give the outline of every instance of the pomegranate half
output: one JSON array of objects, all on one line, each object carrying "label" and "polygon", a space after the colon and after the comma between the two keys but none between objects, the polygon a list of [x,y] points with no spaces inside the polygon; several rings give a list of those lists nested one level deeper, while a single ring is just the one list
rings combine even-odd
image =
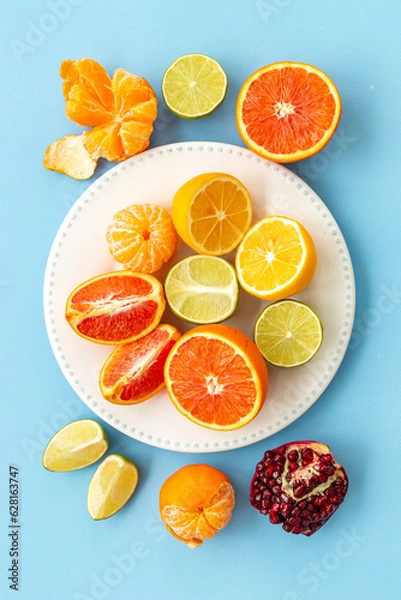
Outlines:
[{"label": "pomegranate half", "polygon": [[281,524],[286,532],[310,536],[322,527],[330,518],[344,500],[348,486],[348,479],[344,468],[336,462],[328,446],[314,441],[299,441],[286,444],[265,452],[263,459],[257,464],[250,488],[250,504],[264,515],[268,515],[272,524]]}]

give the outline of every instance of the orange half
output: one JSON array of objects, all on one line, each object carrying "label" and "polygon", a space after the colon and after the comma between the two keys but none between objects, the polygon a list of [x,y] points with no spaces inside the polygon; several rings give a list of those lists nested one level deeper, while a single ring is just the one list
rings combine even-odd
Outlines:
[{"label": "orange half", "polygon": [[216,430],[224,431],[237,429],[249,423],[259,412],[264,402],[268,386],[268,374],[266,364],[260,352],[252,340],[240,331],[227,325],[215,324],[195,327],[182,336],[175,345],[167,358],[164,370],[167,391],[176,408],[186,417],[199,425]]},{"label": "orange half", "polygon": [[163,370],[166,358],[171,349],[180,336],[179,330],[168,324],[161,324],[148,334],[133,342],[121,344],[115,348],[104,364],[100,374],[99,383],[102,394],[105,399],[115,404],[130,405],[142,402],[156,394],[164,385],[164,377]]},{"label": "orange half", "polygon": [[239,93],[236,108],[236,118],[238,130],[245,144],[262,157],[278,162],[292,162],[312,156],[326,145],[336,130],[341,114],[341,102],[339,94],[334,84],[326,74],[314,66],[295,62],[280,62],[268,65],[253,73],[244,83]]},{"label": "orange half", "polygon": [[166,305],[162,284],[152,275],[127,271],[116,271],[97,276],[77,286],[67,299],[65,315],[68,323],[81,337],[97,343],[115,345],[136,340],[152,331],[159,323]]}]

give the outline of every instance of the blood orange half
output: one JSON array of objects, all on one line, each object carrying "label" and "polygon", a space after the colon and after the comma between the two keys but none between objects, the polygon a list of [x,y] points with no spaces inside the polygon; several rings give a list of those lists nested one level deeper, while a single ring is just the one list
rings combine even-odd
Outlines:
[{"label": "blood orange half", "polygon": [[80,336],[97,343],[114,345],[135,340],[145,335],[154,329],[159,323],[166,305],[162,285],[156,278],[151,275],[126,271],[117,271],[97,276],[83,283],[73,290],[66,302],[66,319],[71,326]]},{"label": "blood orange half", "polygon": [[105,362],[101,371],[99,381],[101,391],[104,398],[114,404],[128,405],[140,403],[157,393],[164,385],[164,378],[163,369],[168,354],[180,336],[180,332],[174,327],[168,324],[161,324],[145,336],[135,341],[117,346]]},{"label": "blood orange half", "polygon": [[214,324],[195,327],[180,338],[171,351],[166,361],[164,372],[167,392],[177,409],[190,420],[205,427],[216,430],[234,430],[247,424],[257,415],[264,402],[268,385],[268,374],[266,365],[261,353],[253,342],[245,334],[228,325]]},{"label": "blood orange half", "polygon": [[236,109],[237,127],[242,138],[249,148],[265,158],[282,162],[292,162],[306,158],[314,154],[326,145],[336,130],[341,114],[341,102],[339,94],[334,84],[328,76],[319,69],[310,65],[293,62],[280,62],[268,65],[253,73],[244,83],[239,93]]}]

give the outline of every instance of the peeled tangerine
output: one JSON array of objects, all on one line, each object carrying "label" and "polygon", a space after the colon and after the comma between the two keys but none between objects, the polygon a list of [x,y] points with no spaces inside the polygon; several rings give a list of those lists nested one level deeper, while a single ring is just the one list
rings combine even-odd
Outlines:
[{"label": "peeled tangerine", "polygon": [[92,127],[79,136],[68,136],[53,143],[46,151],[44,159],[44,167],[63,173],[77,179],[86,179],[92,176],[99,158],[104,158],[110,161],[119,161],[145,150],[149,145],[149,139],[153,129],[153,123],[157,116],[157,98],[152,88],[146,80],[122,69],[117,69],[111,78],[100,64],[88,57],[76,61],[66,60],[61,64],[60,75],[64,80],[63,92],[66,103],[66,115],[78,124]]},{"label": "peeled tangerine", "polygon": [[157,271],[173,256],[178,240],[178,236],[174,227],[172,218],[165,207],[153,204],[134,204],[116,213],[106,232],[106,238],[109,245],[109,251],[116,261],[123,264],[125,268],[135,271],[150,273]]},{"label": "peeled tangerine", "polygon": [[213,537],[229,523],[235,503],[234,490],[227,476],[216,468],[206,464],[194,464],[185,466],[174,473],[165,481],[160,490],[159,503],[161,517],[167,529],[175,538],[193,548],[200,546],[204,541]]}]

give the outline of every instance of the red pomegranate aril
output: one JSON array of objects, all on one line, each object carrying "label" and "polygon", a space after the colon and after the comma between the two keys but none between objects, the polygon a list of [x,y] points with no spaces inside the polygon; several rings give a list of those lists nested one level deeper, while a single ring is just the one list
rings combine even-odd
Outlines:
[{"label": "red pomegranate aril", "polygon": [[314,455],[314,454],[311,448],[307,448],[307,449],[303,451],[303,459],[308,463],[313,461]]},{"label": "red pomegranate aril", "polygon": [[257,464],[255,473],[250,486],[250,496],[251,504],[264,515],[268,515],[272,524],[282,524],[282,528],[287,532],[309,536],[319,530],[332,516],[344,499],[347,491],[348,481],[345,471],[335,460],[328,446],[314,441],[288,443],[264,453],[264,458]]},{"label": "red pomegranate aril", "polygon": [[284,519],[278,512],[271,511],[273,512],[270,512],[270,520],[273,524],[277,524],[281,523]]},{"label": "red pomegranate aril", "polygon": [[306,491],[306,487],[304,485],[300,485],[294,489],[294,494],[296,498],[300,498],[304,495]]}]

